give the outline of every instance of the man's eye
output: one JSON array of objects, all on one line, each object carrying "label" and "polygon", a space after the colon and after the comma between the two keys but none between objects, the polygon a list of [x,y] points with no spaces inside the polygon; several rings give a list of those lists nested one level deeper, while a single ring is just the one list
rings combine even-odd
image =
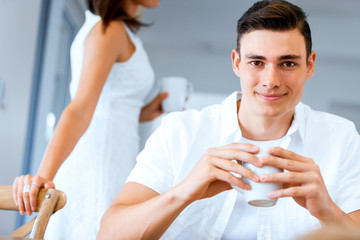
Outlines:
[{"label": "man's eye", "polygon": [[283,65],[285,67],[294,67],[295,65],[295,63],[294,62],[286,61],[288,62],[284,62]]},{"label": "man's eye", "polygon": [[260,61],[251,61],[250,64],[254,66],[261,66],[262,64],[262,62]]}]

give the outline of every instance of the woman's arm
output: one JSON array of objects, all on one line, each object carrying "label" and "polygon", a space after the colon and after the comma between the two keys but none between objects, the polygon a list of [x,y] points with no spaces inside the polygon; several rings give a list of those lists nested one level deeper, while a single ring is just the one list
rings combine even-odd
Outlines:
[{"label": "woman's arm", "polygon": [[110,24],[105,33],[102,30],[101,20],[92,30],[85,42],[84,58],[82,71],[79,84],[78,90],[75,97],[72,101],[65,109],[62,114],[57,127],[44,155],[43,160],[38,173],[41,177],[52,180],[58,169],[74,148],[80,138],[87,129],[90,123],[103,87],[110,71],[114,63],[119,57],[123,51],[124,46],[130,45],[126,40],[126,32],[124,26],[119,22],[114,22]]},{"label": "woman's arm", "polygon": [[76,96],[64,110],[56,127],[54,134],[45,151],[42,162],[36,176],[27,175],[16,178],[14,185],[13,192],[15,201],[19,208],[21,215],[26,211],[30,216],[36,205],[36,198],[39,188],[36,186],[31,186],[29,193],[23,193],[23,186],[34,183],[39,186],[54,187],[53,184],[45,184],[52,181],[61,165],[72,151],[80,138],[87,129],[90,123],[98,101],[101,92],[109,73],[115,61],[125,58],[133,52],[134,48],[128,38],[124,27],[122,23],[117,21],[112,22],[104,33],[101,21],[94,26],[89,34],[85,42],[84,59],[78,90]]}]

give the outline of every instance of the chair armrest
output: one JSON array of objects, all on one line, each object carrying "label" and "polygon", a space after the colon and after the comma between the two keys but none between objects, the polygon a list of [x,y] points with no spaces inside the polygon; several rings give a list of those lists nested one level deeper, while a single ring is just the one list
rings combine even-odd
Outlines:
[{"label": "chair armrest", "polygon": [[[12,186],[8,185],[0,185],[0,209],[7,210],[11,210],[18,211],[18,208],[15,203],[12,196]],[[47,189],[41,188],[37,198],[37,206],[35,212],[39,212],[40,208],[41,208],[42,202],[45,198],[45,194],[47,193]],[[60,193],[59,194],[59,200],[55,208],[54,212],[64,207],[66,203],[66,196],[62,191],[58,190],[55,190]]]}]

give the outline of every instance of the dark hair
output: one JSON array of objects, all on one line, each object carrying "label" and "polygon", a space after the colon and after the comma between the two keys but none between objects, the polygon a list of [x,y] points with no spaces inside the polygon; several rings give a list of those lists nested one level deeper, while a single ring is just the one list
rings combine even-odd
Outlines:
[{"label": "dark hair", "polygon": [[237,31],[237,50],[240,54],[240,41],[243,35],[254,30],[266,30],[283,31],[292,30],[296,28],[304,35],[307,57],[308,58],[311,52],[312,46],[311,31],[307,19],[305,12],[299,7],[293,4],[283,0],[267,0],[257,2],[244,13],[242,17],[238,20]]},{"label": "dark hair", "polygon": [[103,26],[104,32],[112,20],[118,20],[122,21],[134,32],[135,32],[142,26],[147,26],[147,24],[142,23],[135,18],[130,16],[125,12],[124,7],[124,0],[87,0],[88,8],[91,12],[101,17],[103,24]]}]

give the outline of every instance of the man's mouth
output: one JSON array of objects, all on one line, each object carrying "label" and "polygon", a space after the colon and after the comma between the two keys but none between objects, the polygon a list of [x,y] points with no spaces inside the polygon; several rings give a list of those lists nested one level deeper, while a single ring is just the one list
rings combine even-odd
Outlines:
[{"label": "man's mouth", "polygon": [[279,100],[287,94],[277,94],[261,93],[257,93],[256,92],[257,96],[266,101],[275,101]]}]

